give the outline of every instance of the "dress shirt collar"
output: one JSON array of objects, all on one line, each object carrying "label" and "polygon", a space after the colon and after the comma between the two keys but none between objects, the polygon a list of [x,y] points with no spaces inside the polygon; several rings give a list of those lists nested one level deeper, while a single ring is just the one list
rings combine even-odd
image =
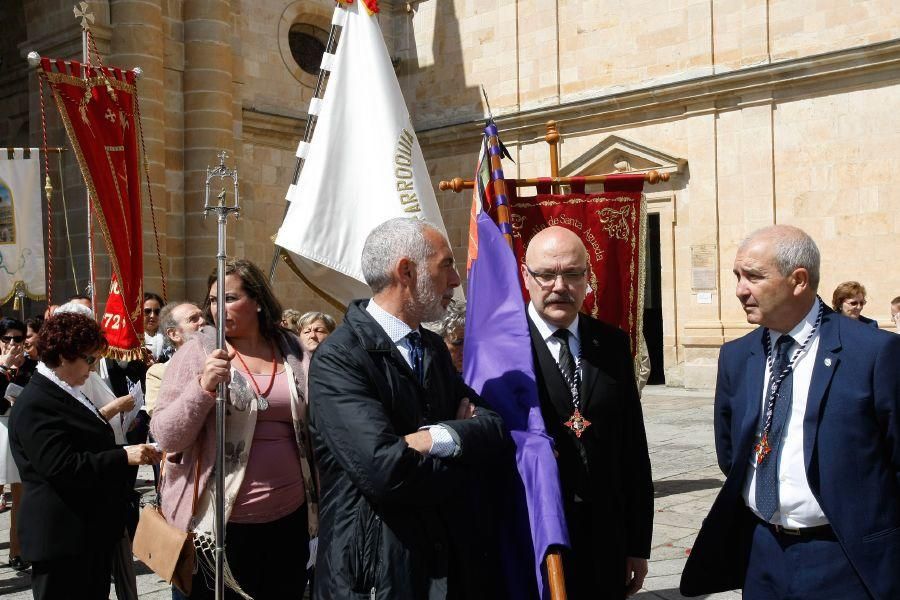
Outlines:
[{"label": "dress shirt collar", "polygon": [[[790,330],[787,334],[791,336],[798,345],[804,343],[815,325],[819,310],[819,305],[820,301],[817,297],[810,310],[801,321]],[[770,329],[771,334],[770,338],[770,350],[772,349],[779,338],[786,333]]]},{"label": "dress shirt collar", "polygon": [[372,317],[384,330],[395,345],[405,338],[412,330],[407,324],[378,305],[373,298],[369,300],[366,310]]},{"label": "dress shirt collar", "polygon": [[[548,342],[555,332],[560,328],[554,325],[547,323],[539,314],[533,303],[529,301],[528,309],[528,313],[532,321],[535,325],[544,342]],[[575,318],[566,329],[568,329],[572,337],[579,341],[578,328],[580,316],[576,314]]]}]

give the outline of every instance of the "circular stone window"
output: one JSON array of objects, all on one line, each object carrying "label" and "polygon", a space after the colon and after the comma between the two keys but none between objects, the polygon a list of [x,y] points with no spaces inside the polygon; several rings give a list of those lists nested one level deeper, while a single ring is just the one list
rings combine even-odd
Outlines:
[{"label": "circular stone window", "polygon": [[295,0],[287,5],[278,22],[277,37],[280,55],[287,70],[305,88],[314,89],[319,72],[322,56],[325,51],[335,5],[334,0]]},{"label": "circular stone window", "polygon": [[291,26],[288,36],[288,40],[291,54],[297,65],[306,73],[314,76],[318,75],[322,57],[325,51],[329,33],[308,23],[299,23]]}]

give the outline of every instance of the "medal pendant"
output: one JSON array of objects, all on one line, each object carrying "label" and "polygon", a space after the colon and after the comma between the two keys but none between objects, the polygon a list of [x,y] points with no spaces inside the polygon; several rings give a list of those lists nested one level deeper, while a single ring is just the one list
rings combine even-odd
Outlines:
[{"label": "medal pendant", "polygon": [[265,411],[269,407],[269,403],[265,397],[258,395],[257,398],[257,407],[259,411]]},{"label": "medal pendant", "polygon": [[771,447],[768,442],[767,435],[763,435],[761,439],[754,447],[754,452],[756,453],[756,457],[757,465],[761,464],[765,458],[771,451]]},{"label": "medal pendant", "polygon": [[591,422],[582,416],[579,410],[576,408],[574,412],[564,424],[575,433],[576,437],[580,438],[583,433],[591,424]]}]

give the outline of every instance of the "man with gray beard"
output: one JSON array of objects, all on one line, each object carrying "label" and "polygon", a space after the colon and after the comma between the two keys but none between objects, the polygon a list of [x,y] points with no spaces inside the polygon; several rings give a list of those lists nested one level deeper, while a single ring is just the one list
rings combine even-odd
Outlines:
[{"label": "man with gray beard", "polygon": [[398,218],[383,223],[370,233],[363,248],[362,271],[374,297],[352,302],[341,326],[320,345],[312,360],[309,377],[311,431],[321,484],[319,548],[313,597],[318,600],[366,597],[402,600],[457,598],[473,599],[498,597],[490,581],[496,574],[496,556],[490,556],[492,545],[479,538],[487,532],[479,506],[469,499],[508,445],[502,421],[459,377],[441,337],[419,326],[442,317],[460,280],[449,244],[442,233],[423,220]]}]

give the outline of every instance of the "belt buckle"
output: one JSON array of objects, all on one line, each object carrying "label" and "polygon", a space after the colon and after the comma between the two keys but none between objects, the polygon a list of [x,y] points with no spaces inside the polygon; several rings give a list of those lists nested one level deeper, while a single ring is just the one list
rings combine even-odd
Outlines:
[{"label": "belt buckle", "polygon": [[801,536],[801,532],[799,528],[787,528],[777,524],[772,524],[776,532],[787,535],[796,536],[798,537]]}]

